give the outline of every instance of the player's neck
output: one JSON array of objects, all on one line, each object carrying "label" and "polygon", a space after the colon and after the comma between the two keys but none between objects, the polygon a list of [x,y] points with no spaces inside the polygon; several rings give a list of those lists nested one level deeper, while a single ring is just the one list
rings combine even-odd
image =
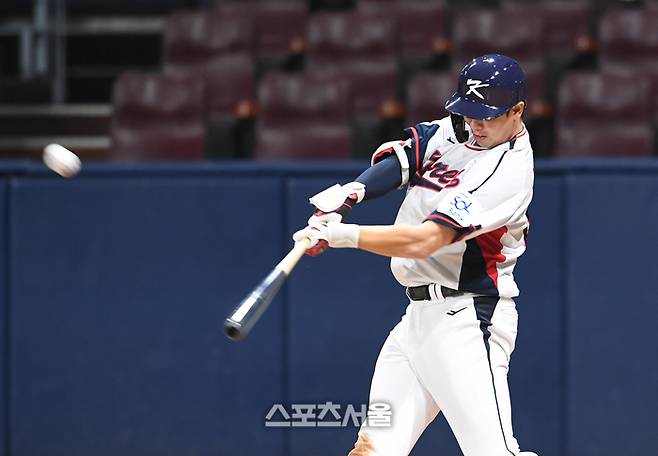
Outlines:
[{"label": "player's neck", "polygon": [[511,134],[510,133],[504,142],[502,143],[510,141],[514,138],[516,137],[523,132],[524,126],[522,121],[517,121],[519,122],[513,122],[513,124],[510,130]]},{"label": "player's neck", "polygon": [[[510,130],[512,133],[508,135],[504,140],[499,143],[492,146],[488,147],[488,149],[492,149],[508,142],[519,136],[523,132],[525,128],[523,122],[515,122],[513,128]],[[480,145],[476,142],[475,144],[481,147],[485,147]]]}]

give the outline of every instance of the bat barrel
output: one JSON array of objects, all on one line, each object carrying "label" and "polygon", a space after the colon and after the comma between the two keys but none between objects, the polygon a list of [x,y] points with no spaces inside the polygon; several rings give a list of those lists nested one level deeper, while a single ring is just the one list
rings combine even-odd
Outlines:
[{"label": "bat barrel", "polygon": [[248,334],[272,301],[287,278],[287,274],[281,269],[275,268],[234,310],[225,320],[223,329],[226,336],[230,339],[236,341],[244,339]]}]

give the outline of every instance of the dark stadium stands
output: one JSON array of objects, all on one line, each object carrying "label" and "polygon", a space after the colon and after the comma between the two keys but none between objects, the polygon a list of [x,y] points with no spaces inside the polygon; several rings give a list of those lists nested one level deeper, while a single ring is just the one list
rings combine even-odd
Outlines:
[{"label": "dark stadium stands", "polygon": [[560,83],[558,101],[557,143],[554,152],[556,156],[650,156],[653,151],[653,132],[650,112],[649,81],[645,79],[638,79],[635,75],[629,74],[592,72],[572,73],[565,76]]},{"label": "dark stadium stands", "polygon": [[383,102],[396,96],[397,70],[397,30],[395,21],[391,18],[384,18],[380,15],[366,12],[322,12],[310,18],[308,26],[308,39],[307,66],[310,71],[339,74],[349,77],[353,85],[352,95],[354,112],[358,114],[375,115],[379,113]]},{"label": "dark stadium stands", "polygon": [[206,88],[204,78],[192,75],[182,76],[136,73],[126,73],[119,78],[114,89],[113,99],[114,113],[111,126],[112,140],[112,159],[132,161],[147,160],[196,160],[203,158],[205,135],[205,118],[204,105]]},{"label": "dark stadium stands", "polygon": [[406,125],[412,125],[435,118],[440,118],[448,114],[445,110],[445,101],[455,92],[455,79],[453,74],[449,72],[420,72],[409,82],[407,93],[407,106]]},{"label": "dark stadium stands", "polygon": [[279,0],[275,1],[260,2],[254,10],[256,37],[256,51],[258,56],[262,58],[284,58],[290,54],[296,54],[304,51],[305,28],[308,16],[308,7],[305,0]]},{"label": "dark stadium stands", "polygon": [[200,63],[217,56],[232,53],[251,53],[254,46],[254,37],[251,21],[240,15],[218,10],[196,10],[178,12],[169,16],[165,24],[163,36],[163,57],[165,66],[177,66]]},{"label": "dark stadium stands", "polygon": [[394,104],[397,98],[399,70],[398,66],[397,49],[398,37],[396,21],[391,17],[384,17],[379,13],[355,10],[348,12],[325,12],[317,13],[308,20],[307,37],[306,70],[312,73],[321,73],[343,78],[347,76],[351,86],[352,109],[354,128],[353,152],[356,156],[367,155],[377,147],[380,142],[380,133],[382,129],[382,119],[387,116],[387,108]]},{"label": "dark stadium stands", "polygon": [[524,16],[539,18],[543,21],[542,28],[543,47],[545,55],[552,57],[574,58],[577,54],[592,52],[593,42],[590,26],[590,20],[592,13],[592,8],[589,0],[559,0],[530,2],[518,0],[504,0],[501,6],[505,9],[517,11]]},{"label": "dark stadium stands", "polygon": [[[0,104],[44,106],[50,99],[62,103],[110,103],[112,84],[123,71],[160,72],[169,75],[204,77],[206,89],[203,110],[206,158],[253,158],[255,141],[260,144],[259,155],[263,156],[262,141],[257,141],[254,129],[263,113],[257,87],[271,72],[348,81],[350,89],[350,158],[366,158],[379,143],[398,137],[406,122],[443,116],[443,99],[462,66],[474,56],[491,52],[505,53],[522,62],[529,79],[529,105],[525,116],[538,156],[557,155],[559,125],[564,127],[564,107],[557,109],[558,93],[564,93],[564,82],[573,72],[637,73],[650,82],[651,117],[658,132],[658,0],[167,0],[126,1],[90,0],[67,0],[68,19],[63,40],[64,71],[55,71],[30,57],[41,55],[31,47],[40,39],[25,2],[9,1],[0,4]],[[3,142],[14,147],[21,142],[9,137],[0,141],[0,154],[4,152]],[[16,124],[20,119],[6,118],[7,124]],[[60,113],[80,110],[55,109]],[[650,150],[658,150],[653,141]]]},{"label": "dark stadium stands", "polygon": [[[365,11],[377,12],[383,15],[392,15],[397,21],[399,29],[399,50],[401,57],[429,59],[436,54],[445,54],[448,50],[447,8],[444,1],[410,0],[359,0],[358,8]],[[384,3],[386,8],[381,8]]]},{"label": "dark stadium stands", "polygon": [[600,63],[602,68],[623,70],[627,69],[648,71],[658,74],[658,9],[612,9],[603,15],[600,22],[599,35],[600,47],[599,54]]},{"label": "dark stadium stands", "polygon": [[289,59],[304,53],[305,44],[306,26],[309,8],[306,0],[249,0],[245,2],[239,1],[220,2],[215,9],[226,15],[242,17],[251,23],[254,36],[254,52],[260,67],[259,74],[285,64]]},{"label": "dark stadium stands", "polygon": [[317,159],[349,159],[351,142],[349,81],[327,75],[308,73],[287,74],[283,72],[270,72],[261,82],[259,89],[260,113],[256,127],[256,136],[255,159],[292,159],[296,158]]}]

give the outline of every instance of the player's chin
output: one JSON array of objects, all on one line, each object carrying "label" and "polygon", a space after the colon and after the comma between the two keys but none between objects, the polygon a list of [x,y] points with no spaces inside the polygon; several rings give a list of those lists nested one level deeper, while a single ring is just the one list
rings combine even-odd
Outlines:
[{"label": "player's chin", "polygon": [[489,147],[489,144],[488,144],[490,140],[488,136],[482,136],[474,134],[474,138],[476,143],[479,145],[483,147]]}]

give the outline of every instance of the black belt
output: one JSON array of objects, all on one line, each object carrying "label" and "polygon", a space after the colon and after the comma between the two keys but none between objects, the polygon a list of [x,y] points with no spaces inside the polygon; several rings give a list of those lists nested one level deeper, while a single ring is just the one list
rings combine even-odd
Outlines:
[{"label": "black belt", "polygon": [[[406,287],[406,293],[408,297],[412,300],[416,301],[427,300],[431,300],[432,298],[430,294],[430,287],[439,286],[433,284],[431,285],[426,285],[411,287]],[[445,298],[464,294],[464,292],[452,289],[444,286],[440,286],[440,290],[441,294]]]}]

